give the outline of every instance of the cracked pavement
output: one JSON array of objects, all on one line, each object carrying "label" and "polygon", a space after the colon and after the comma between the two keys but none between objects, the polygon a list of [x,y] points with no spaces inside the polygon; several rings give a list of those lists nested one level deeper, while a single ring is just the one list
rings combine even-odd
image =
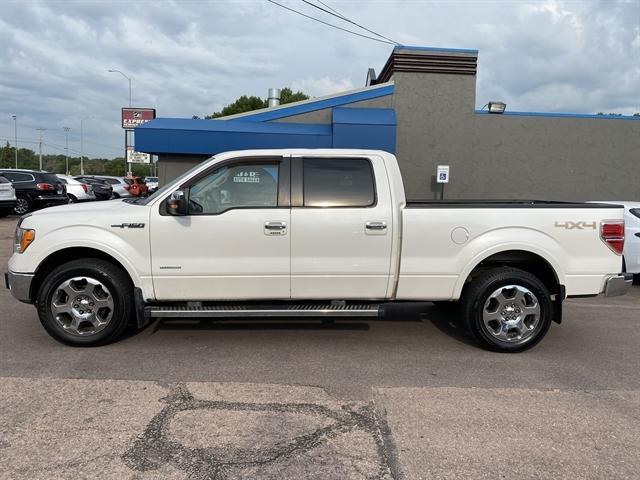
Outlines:
[{"label": "cracked pavement", "polygon": [[[628,296],[610,299],[595,298],[567,301],[563,325],[554,325],[541,344],[524,354],[502,355],[478,350],[447,324],[450,313],[430,306],[422,314],[414,304],[390,310],[388,316],[405,322],[337,322],[332,326],[306,323],[211,322],[159,323],[114,345],[91,349],[70,348],[54,342],[43,330],[32,307],[15,302],[3,288],[0,297],[0,479],[233,479],[248,478],[387,479],[458,478],[615,479],[638,478],[640,467],[640,286]],[[7,261],[15,219],[0,219],[0,262]]]}]

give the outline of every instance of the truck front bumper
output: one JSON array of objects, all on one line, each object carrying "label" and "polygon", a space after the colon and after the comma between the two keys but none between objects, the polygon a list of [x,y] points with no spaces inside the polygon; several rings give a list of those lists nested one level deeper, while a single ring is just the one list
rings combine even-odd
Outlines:
[{"label": "truck front bumper", "polygon": [[611,276],[606,280],[605,284],[604,295],[608,297],[619,296],[628,293],[632,286],[633,279],[633,275],[629,273],[623,273]]},{"label": "truck front bumper", "polygon": [[31,286],[34,276],[34,274],[15,273],[10,271],[5,273],[5,286],[10,290],[12,295],[18,300],[24,303],[32,303],[30,294]]}]

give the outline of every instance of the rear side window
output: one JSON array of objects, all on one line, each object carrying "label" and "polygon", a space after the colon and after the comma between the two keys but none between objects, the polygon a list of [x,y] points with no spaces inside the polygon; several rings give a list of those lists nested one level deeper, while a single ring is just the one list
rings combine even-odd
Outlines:
[{"label": "rear side window", "polygon": [[40,183],[46,183],[53,184],[62,183],[61,179],[54,174],[48,173],[39,173],[41,174],[37,174],[39,184]]},{"label": "rear side window", "polygon": [[115,185],[120,183],[119,180],[111,178],[109,178],[99,177],[99,179],[110,184]]},{"label": "rear side window", "polygon": [[18,172],[6,172],[2,174],[6,177],[6,178],[12,182],[29,182],[34,181],[34,177],[31,174]]},{"label": "rear side window", "polygon": [[371,163],[365,159],[316,159],[308,158],[303,160],[303,191],[305,207],[367,207],[375,204],[375,190],[373,173]]}]

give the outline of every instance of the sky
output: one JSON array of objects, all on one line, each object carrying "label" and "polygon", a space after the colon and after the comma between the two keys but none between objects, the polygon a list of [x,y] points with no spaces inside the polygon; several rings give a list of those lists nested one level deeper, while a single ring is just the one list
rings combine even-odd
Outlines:
[{"label": "sky", "polygon": [[[13,143],[16,122],[19,147],[37,149],[38,129],[43,127],[44,153],[64,153],[65,133],[62,127],[68,127],[69,153],[78,154],[82,121],[84,155],[109,158],[123,155],[124,134],[120,126],[120,108],[128,104],[128,82],[122,75],[106,71],[118,68],[132,79],[132,105],[156,108],[159,117],[188,117],[213,113],[243,94],[266,97],[268,88],[288,86],[316,97],[364,86],[368,67],[380,72],[393,46],[339,31],[289,12],[265,0],[211,1],[28,1],[0,1],[0,141]],[[322,0],[325,4],[364,26],[405,45],[479,49],[476,103],[479,108],[490,100],[506,101],[508,110],[581,113],[612,112],[624,114],[640,113],[640,0],[561,1],[557,0],[513,1]],[[344,28],[357,29],[298,0],[277,0],[283,4]]]}]

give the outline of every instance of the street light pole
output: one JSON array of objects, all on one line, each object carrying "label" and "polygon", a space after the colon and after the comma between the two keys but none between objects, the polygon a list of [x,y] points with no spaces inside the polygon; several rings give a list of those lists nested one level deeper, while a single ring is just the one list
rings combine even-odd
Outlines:
[{"label": "street light pole", "polygon": [[123,73],[122,71],[114,69],[109,69],[108,72],[111,73],[119,73],[125,78],[128,80],[129,90],[129,102],[128,106],[131,107],[131,78]]},{"label": "street light pole", "polygon": [[[131,133],[129,130],[125,130],[125,144],[124,155],[125,171],[125,175],[127,175],[130,169],[130,166],[127,161],[128,149],[129,142]],[[109,69],[108,72],[111,73],[120,73],[123,77],[127,79],[129,87],[129,102],[128,106],[131,107],[131,78],[125,74],[121,71],[116,69]]]},{"label": "street light pole", "polygon": [[17,115],[13,113],[12,117],[14,121],[15,144],[15,167],[17,170],[18,166],[18,152],[17,131]]},{"label": "street light pole", "polygon": [[70,131],[70,127],[62,127],[65,132],[65,142],[66,162],[66,175],[69,175],[70,171],[69,170],[69,166],[68,145],[68,132]]}]

